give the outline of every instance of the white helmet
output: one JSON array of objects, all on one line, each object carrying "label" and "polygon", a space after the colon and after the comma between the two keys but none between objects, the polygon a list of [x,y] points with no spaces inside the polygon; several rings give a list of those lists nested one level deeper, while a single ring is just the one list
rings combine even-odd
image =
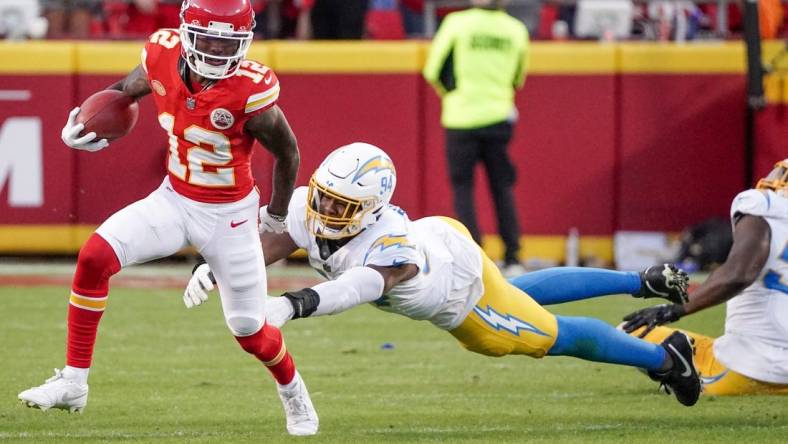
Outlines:
[{"label": "white helmet", "polygon": [[757,189],[768,189],[773,191],[779,195],[786,197],[788,197],[788,157],[776,163],[773,169],[766,177],[759,180],[756,186]]},{"label": "white helmet", "polygon": [[[335,149],[321,164],[310,179],[307,202],[307,227],[315,237],[337,239],[354,236],[373,223],[377,221],[390,200],[396,186],[396,171],[390,158],[382,149],[370,144],[357,142]],[[321,201],[324,197],[333,200],[343,214],[325,214],[321,212]]]}]

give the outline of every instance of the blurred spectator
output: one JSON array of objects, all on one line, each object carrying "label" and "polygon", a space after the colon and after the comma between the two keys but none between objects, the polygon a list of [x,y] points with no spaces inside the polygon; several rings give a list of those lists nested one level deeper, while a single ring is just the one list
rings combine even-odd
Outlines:
[{"label": "blurred spectator", "polygon": [[106,33],[111,38],[144,38],[159,28],[179,28],[179,13],[182,0],[104,0],[104,9]]},{"label": "blurred spectator", "polygon": [[422,37],[424,33],[423,0],[401,0],[400,5],[400,9],[402,16],[403,24],[406,34],[410,37]]},{"label": "blurred spectator", "polygon": [[98,12],[101,6],[101,0],[40,0],[44,16],[48,22],[48,37],[57,39],[62,38],[68,38],[83,39],[89,37],[92,17]]},{"label": "blurred spectator", "polygon": [[310,14],[313,38],[318,39],[361,39],[364,35],[365,16],[368,8],[368,0],[314,0],[314,5]]},{"label": "blurred spectator", "polygon": [[[424,37],[425,33],[424,12],[424,4],[425,0],[400,0],[400,10],[402,15],[403,23],[407,36],[414,38]],[[455,8],[441,7],[436,9],[436,14],[439,23],[447,14],[464,8]]]},{"label": "blurred spectator", "polygon": [[310,13],[313,6],[314,0],[254,0],[253,5],[256,12],[256,22],[255,33],[258,37],[268,39],[287,39],[294,38],[302,40],[311,39],[311,32]]},{"label": "blurred spectator", "polygon": [[366,37],[378,40],[396,40],[405,38],[405,34],[402,19],[397,0],[371,0],[369,8],[366,17]]},{"label": "blurred spectator", "polygon": [[758,4],[759,8],[759,25],[761,37],[764,39],[772,39],[777,38],[779,30],[783,22],[783,7],[781,4],[780,0],[759,0]]},{"label": "blurred spectator", "polygon": [[506,9],[509,14],[517,18],[525,24],[531,36],[536,36],[539,32],[539,27],[542,7],[543,7],[544,0],[533,0],[526,3],[511,3]]},{"label": "blurred spectator", "polygon": [[558,20],[565,22],[567,24],[569,33],[570,35],[574,35],[574,27],[575,17],[577,10],[576,4],[571,4],[569,5],[560,5],[558,8]]},{"label": "blurred spectator", "polygon": [[679,1],[672,1],[662,0],[650,2],[647,6],[647,17],[654,32],[643,33],[645,36],[660,41],[665,41],[673,39],[677,41],[693,40],[695,37],[702,21],[703,14],[697,6],[690,1],[685,0]]},{"label": "blurred spectator", "polygon": [[4,38],[12,40],[17,40],[29,38],[41,38],[45,37],[47,28],[47,20],[41,17],[40,6],[38,0],[3,0],[0,4],[0,39]]}]

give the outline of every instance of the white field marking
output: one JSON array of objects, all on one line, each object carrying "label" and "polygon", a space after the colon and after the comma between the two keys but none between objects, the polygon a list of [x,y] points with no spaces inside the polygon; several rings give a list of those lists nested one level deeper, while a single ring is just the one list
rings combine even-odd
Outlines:
[{"label": "white field marking", "polygon": [[0,101],[29,101],[32,97],[32,92],[29,90],[0,90]]}]

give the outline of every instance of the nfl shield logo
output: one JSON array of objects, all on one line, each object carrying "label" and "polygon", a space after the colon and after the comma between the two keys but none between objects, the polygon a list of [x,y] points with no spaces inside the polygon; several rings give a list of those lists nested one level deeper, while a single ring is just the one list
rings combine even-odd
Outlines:
[{"label": "nfl shield logo", "polygon": [[196,106],[196,100],[192,97],[188,97],[186,100],[186,105],[187,109],[192,110],[194,110]]}]

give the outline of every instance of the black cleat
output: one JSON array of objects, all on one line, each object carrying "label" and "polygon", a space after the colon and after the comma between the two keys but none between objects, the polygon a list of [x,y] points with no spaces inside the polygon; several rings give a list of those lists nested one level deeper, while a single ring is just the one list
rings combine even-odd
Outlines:
[{"label": "black cleat", "polygon": [[663,341],[661,345],[671,357],[674,366],[665,372],[649,371],[648,375],[652,379],[661,383],[660,388],[665,390],[669,394],[674,394],[679,402],[686,406],[691,406],[697,403],[702,390],[698,372],[694,364],[693,349],[690,337],[681,332],[676,331]]},{"label": "black cleat", "polygon": [[687,273],[671,264],[664,264],[650,267],[640,273],[641,287],[639,291],[633,294],[634,297],[641,298],[662,298],[679,305],[688,302],[688,294],[687,292],[689,280]]}]

